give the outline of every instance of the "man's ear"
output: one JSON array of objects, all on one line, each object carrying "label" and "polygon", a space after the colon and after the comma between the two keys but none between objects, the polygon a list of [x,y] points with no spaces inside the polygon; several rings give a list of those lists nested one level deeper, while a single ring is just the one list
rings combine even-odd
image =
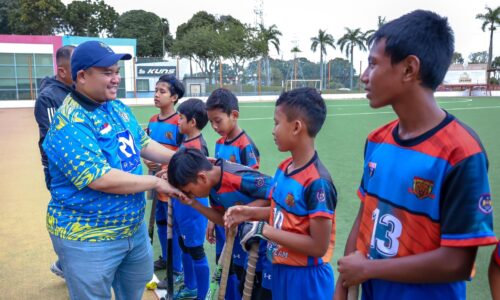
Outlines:
[{"label": "man's ear", "polygon": [[403,62],[404,66],[403,71],[404,72],[403,77],[403,81],[407,82],[415,80],[420,81],[420,60],[417,56],[413,55],[410,55],[405,58]]},{"label": "man's ear", "polygon": [[75,83],[80,81],[84,83],[85,81],[85,77],[86,75],[85,70],[81,70],[77,72],[77,76],[75,82]]},{"label": "man's ear", "polygon": [[189,122],[188,120],[188,125],[192,128],[196,127],[196,119],[193,117]]}]

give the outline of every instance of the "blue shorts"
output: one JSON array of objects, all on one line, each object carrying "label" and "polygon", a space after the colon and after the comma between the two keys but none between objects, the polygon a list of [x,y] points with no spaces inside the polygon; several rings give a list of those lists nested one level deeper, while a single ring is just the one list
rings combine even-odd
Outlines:
[{"label": "blue shorts", "polygon": [[[172,204],[174,221],[175,227],[178,231],[180,237],[182,237],[185,247],[192,247],[203,246],[204,242],[207,225],[207,218],[192,207],[182,204],[175,198]],[[208,198],[196,198],[196,201],[200,202],[203,206],[208,206]]]},{"label": "blue shorts", "polygon": [[219,256],[222,254],[223,247],[225,243],[225,232],[224,227],[219,225],[215,225],[216,246],[216,255]]},{"label": "blue shorts", "polygon": [[156,222],[162,222],[162,221],[166,222],[167,220],[168,207],[168,203],[166,202],[160,201],[158,200],[156,204],[155,211],[155,218]]},{"label": "blue shorts", "polygon": [[314,300],[332,299],[334,292],[334,274],[330,263],[317,266],[311,266],[303,267],[278,264],[273,264],[272,269],[272,294],[273,300],[291,300],[295,299],[299,300],[303,300],[307,299]]},{"label": "blue shorts", "polygon": [[[232,259],[234,264],[238,266],[243,267],[246,269],[248,255],[246,251],[244,251],[240,243],[240,241],[239,234],[236,234],[234,242],[233,251],[233,255]],[[244,225],[242,224],[238,225],[238,230],[240,230],[240,227]]]}]

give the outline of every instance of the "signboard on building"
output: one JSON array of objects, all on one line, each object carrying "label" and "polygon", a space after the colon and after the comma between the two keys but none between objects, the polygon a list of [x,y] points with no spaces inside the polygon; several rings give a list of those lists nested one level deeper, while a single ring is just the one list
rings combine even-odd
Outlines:
[{"label": "signboard on building", "polygon": [[487,64],[454,64],[449,67],[448,72],[447,72],[443,81],[443,84],[447,85],[482,84],[486,84],[486,76]]},{"label": "signboard on building", "polygon": [[140,77],[157,77],[168,74],[176,75],[176,66],[154,66],[148,65],[150,66],[137,66],[137,76]]}]

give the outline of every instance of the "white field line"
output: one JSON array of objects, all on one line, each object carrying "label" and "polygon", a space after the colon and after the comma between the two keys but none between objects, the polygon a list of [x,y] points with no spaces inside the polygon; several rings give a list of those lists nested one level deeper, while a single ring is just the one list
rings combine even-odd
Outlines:
[{"label": "white field line", "polygon": [[[339,113],[327,114],[327,117],[340,116],[359,116],[366,115],[389,114],[393,114],[395,113],[391,109],[391,111],[368,112],[354,113]],[[452,108],[448,108],[445,110],[450,111],[473,110],[490,109],[496,109],[500,108],[500,106],[483,106],[481,107],[474,107]],[[273,117],[262,117],[258,118],[241,118],[237,119],[240,121],[246,121],[269,120],[273,120]],[[148,125],[148,123],[141,123],[140,126],[143,127]]]},{"label": "white field line", "polygon": [[[368,106],[368,100],[366,103],[356,104],[335,104],[327,105],[327,107],[361,107]],[[450,101],[438,101],[438,104],[445,104],[462,103],[471,102],[474,100],[470,99],[460,99],[462,100]],[[275,106],[273,105],[239,105],[239,107],[248,108],[271,108]]]}]

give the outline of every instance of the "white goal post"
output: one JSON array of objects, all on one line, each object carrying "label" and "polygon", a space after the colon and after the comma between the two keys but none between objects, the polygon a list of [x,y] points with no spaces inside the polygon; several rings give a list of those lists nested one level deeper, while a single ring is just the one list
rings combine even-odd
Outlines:
[{"label": "white goal post", "polygon": [[299,79],[295,80],[286,80],[285,91],[288,91],[296,88],[305,87],[311,87],[316,89],[319,90],[321,81],[320,79],[314,79],[306,80],[302,79]]}]

